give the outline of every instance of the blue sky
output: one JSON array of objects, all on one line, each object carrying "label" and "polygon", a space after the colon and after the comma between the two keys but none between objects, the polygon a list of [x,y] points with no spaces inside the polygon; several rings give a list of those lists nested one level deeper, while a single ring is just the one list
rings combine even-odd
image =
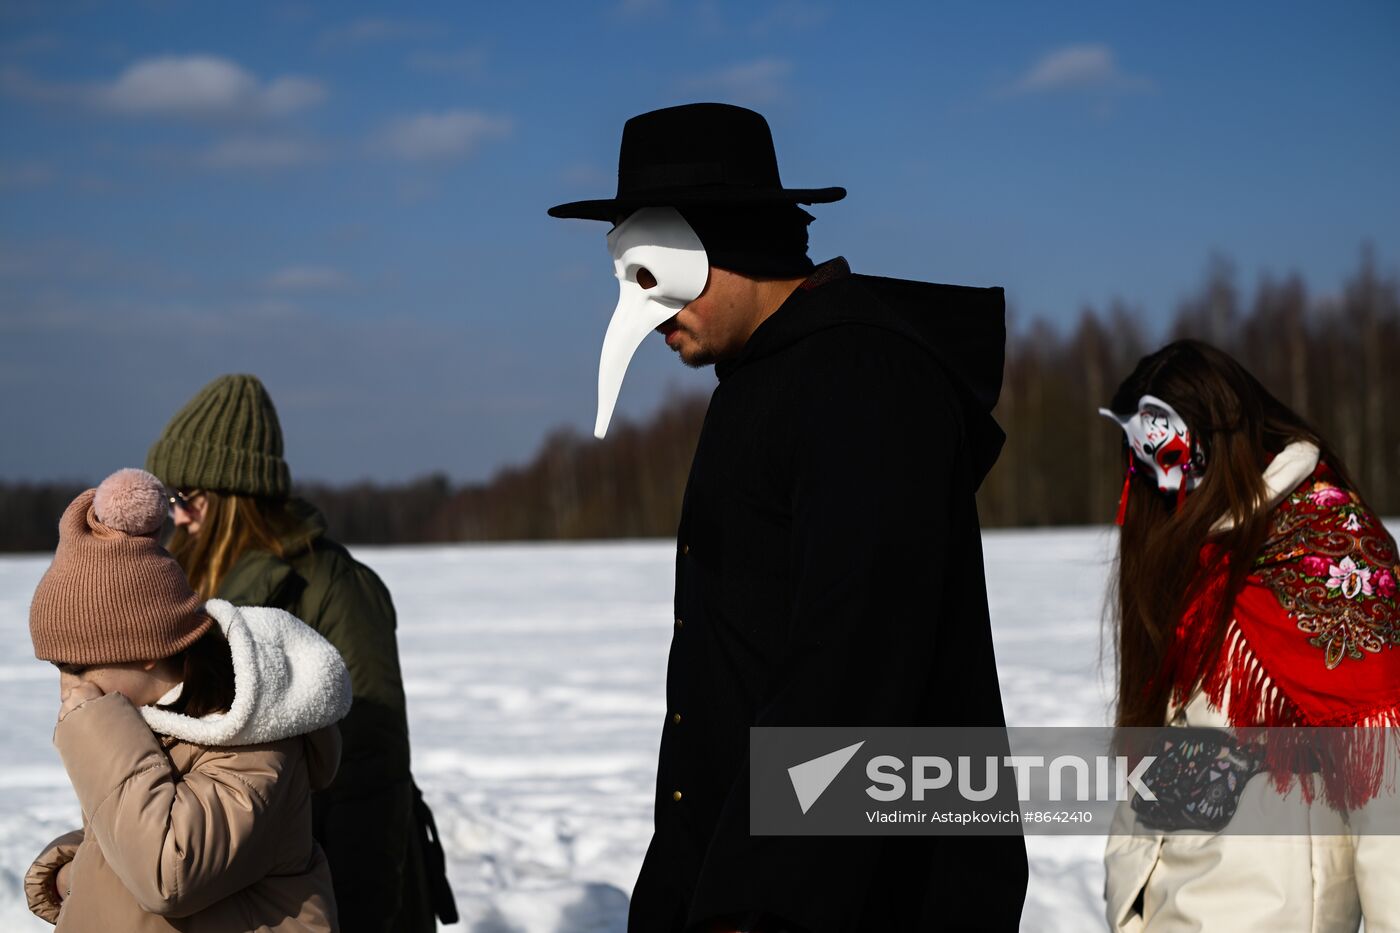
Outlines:
[{"label": "blue sky", "polygon": [[[1369,240],[1386,275],[1400,267],[1400,58],[1400,6],[1394,3],[1210,5],[744,2],[641,0],[556,4],[0,3],[0,465],[0,479],[95,478],[140,460],[170,415],[208,379],[230,370],[258,372],[279,404],[293,473],[307,478],[400,480],[439,470],[469,480],[528,457],[552,427],[592,428],[596,355],[616,295],[601,224],[548,219],[549,204],[612,193],[620,126],[632,114],[690,100],[723,100],[759,108],[772,124],[785,183],[847,186],[848,200],[814,209],[813,257],[847,256],[858,271],[1006,288],[1016,318],[1072,323],[1083,307],[1121,298],[1158,322],[1198,283],[1212,250],[1231,256],[1246,290],[1264,270],[1301,273],[1317,294],[1336,292]],[[685,371],[656,338],[637,353],[618,411],[643,417],[670,391],[712,385],[711,373]]]}]

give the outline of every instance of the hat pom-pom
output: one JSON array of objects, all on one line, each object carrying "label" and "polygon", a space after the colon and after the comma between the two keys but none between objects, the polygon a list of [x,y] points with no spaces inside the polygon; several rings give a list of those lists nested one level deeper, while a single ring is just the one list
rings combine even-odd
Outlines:
[{"label": "hat pom-pom", "polygon": [[106,478],[97,488],[94,503],[96,518],[104,525],[130,535],[149,535],[159,530],[167,513],[164,487],[155,476],[141,469],[127,468],[118,471]]}]

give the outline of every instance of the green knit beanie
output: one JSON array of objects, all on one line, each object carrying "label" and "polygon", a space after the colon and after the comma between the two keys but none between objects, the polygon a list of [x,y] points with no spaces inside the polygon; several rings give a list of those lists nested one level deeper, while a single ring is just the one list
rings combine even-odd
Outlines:
[{"label": "green knit beanie", "polygon": [[170,421],[159,440],[149,450],[145,468],[167,485],[179,489],[193,489],[278,498],[287,496],[290,490],[290,472],[283,458],[283,440],[277,413],[266,390],[257,376],[237,374],[219,376],[198,392]]}]

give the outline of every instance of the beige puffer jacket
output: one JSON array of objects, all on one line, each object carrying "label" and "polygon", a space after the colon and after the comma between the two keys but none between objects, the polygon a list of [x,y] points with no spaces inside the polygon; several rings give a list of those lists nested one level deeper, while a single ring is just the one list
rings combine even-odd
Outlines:
[{"label": "beige puffer jacket", "polygon": [[[197,720],[149,707],[138,710],[119,693],[84,702],[60,721],[53,737],[81,805],[85,828],[56,838],[32,865],[24,881],[30,907],[35,914],[73,933],[171,931],[190,933],[333,933],[338,927],[328,864],[311,835],[311,792],[329,784],[339,761],[340,739],[334,724],[349,707],[349,677],[333,648],[310,629],[281,610],[237,608],[212,600],[205,608],[222,626],[233,654],[237,687],[232,710]],[[58,869],[72,860],[63,897],[54,886]]]}]

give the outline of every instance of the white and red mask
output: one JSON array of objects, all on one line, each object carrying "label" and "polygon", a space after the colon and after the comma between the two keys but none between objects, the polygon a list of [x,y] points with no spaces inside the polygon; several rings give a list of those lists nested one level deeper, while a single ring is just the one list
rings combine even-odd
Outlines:
[{"label": "white and red mask", "polygon": [[1154,396],[1144,394],[1138,401],[1138,411],[1128,416],[1122,416],[1108,409],[1099,409],[1099,413],[1115,421],[1122,428],[1137,459],[1152,469],[1155,474],[1159,491],[1170,494],[1194,490],[1202,479],[1205,465],[1200,452],[1194,446],[1190,432],[1184,420],[1168,403]]},{"label": "white and red mask", "polygon": [[699,237],[674,207],[649,207],[637,210],[609,233],[607,240],[620,290],[619,299],[605,335],[598,374],[598,404],[594,436],[604,438],[630,361],[642,339],[702,293],[709,277],[709,259]]}]

